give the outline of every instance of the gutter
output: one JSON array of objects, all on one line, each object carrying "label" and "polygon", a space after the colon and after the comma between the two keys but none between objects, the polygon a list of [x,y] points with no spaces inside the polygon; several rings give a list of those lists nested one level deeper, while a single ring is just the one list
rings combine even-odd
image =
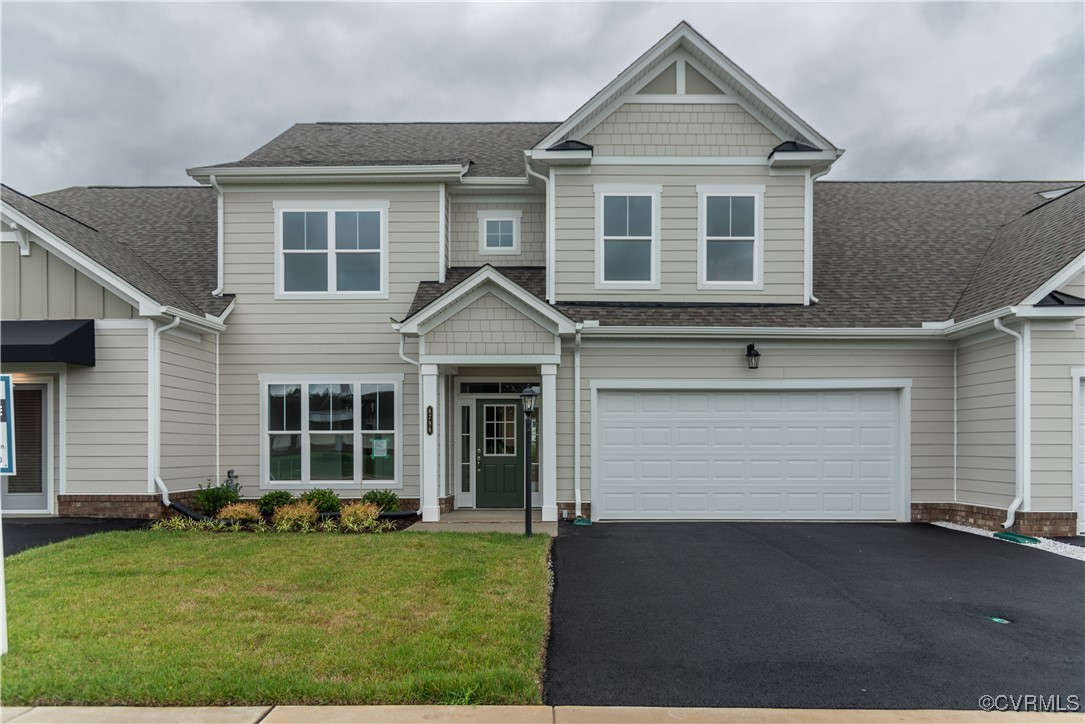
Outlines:
[{"label": "gutter", "polygon": [[702,327],[680,326],[585,326],[583,330],[586,335],[603,338],[682,338],[703,339],[757,336],[795,339],[814,338],[822,339],[851,338],[878,339],[909,338],[924,338],[941,339],[946,335],[942,329],[917,328],[819,328],[749,327]]},{"label": "gutter", "polygon": [[394,181],[440,179],[459,181],[468,170],[467,165],[455,164],[365,166],[259,167],[230,167],[226,168],[200,167],[186,170],[189,175],[199,182],[209,181],[212,175],[222,179],[257,179],[268,180],[283,179],[317,181],[348,181],[356,179]]},{"label": "gutter", "polygon": [[181,324],[181,317],[176,317],[169,323],[154,329],[151,353],[153,357],[151,365],[153,400],[149,401],[152,436],[150,455],[153,463],[153,472],[151,492],[157,488],[161,493],[163,505],[170,508],[169,490],[161,478],[161,334],[177,327]]},{"label": "gutter", "polygon": [[219,297],[223,296],[224,282],[224,204],[223,191],[217,182],[215,174],[211,174],[209,178],[210,184],[217,192],[217,286],[212,292],[212,296]]},{"label": "gutter", "polygon": [[1016,419],[1015,452],[1015,497],[1008,509],[1003,528],[1009,529],[1014,525],[1016,513],[1020,509],[1027,511],[1030,506],[1028,502],[1031,492],[1031,406],[1030,402],[1031,382],[1030,348],[1031,344],[1031,330],[1028,321],[1022,321],[1022,334],[1004,326],[999,318],[992,321],[994,329],[1015,338],[1015,415]]}]

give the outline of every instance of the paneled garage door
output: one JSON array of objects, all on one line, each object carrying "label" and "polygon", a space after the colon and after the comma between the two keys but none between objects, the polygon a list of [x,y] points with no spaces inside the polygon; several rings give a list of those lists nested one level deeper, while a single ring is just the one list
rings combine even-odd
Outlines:
[{"label": "paneled garage door", "polygon": [[690,391],[598,390],[593,446],[593,517],[600,519],[723,519],[896,520],[900,509],[900,422],[898,390],[765,391]]}]

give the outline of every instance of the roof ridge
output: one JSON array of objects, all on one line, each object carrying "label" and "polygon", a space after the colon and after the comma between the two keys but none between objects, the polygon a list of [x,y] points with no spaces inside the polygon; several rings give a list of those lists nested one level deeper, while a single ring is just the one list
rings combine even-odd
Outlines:
[{"label": "roof ridge", "polygon": [[[97,233],[106,236],[103,232],[87,223],[33,197],[23,193],[6,184],[0,184],[4,188],[13,193],[55,213],[60,215]],[[77,187],[68,187],[71,188],[79,188]]]}]

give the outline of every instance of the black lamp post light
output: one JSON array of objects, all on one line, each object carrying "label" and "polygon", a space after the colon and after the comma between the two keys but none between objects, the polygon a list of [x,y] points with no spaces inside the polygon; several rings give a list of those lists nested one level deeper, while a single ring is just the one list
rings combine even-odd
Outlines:
[{"label": "black lamp post light", "polygon": [[539,392],[538,388],[529,385],[521,392],[520,397],[525,418],[524,471],[524,497],[525,519],[525,536],[532,536],[531,502],[531,420],[537,404]]},{"label": "black lamp post light", "polygon": [[761,356],[761,353],[755,349],[755,345],[752,343],[747,345],[745,354],[749,369],[753,370],[758,369]]}]

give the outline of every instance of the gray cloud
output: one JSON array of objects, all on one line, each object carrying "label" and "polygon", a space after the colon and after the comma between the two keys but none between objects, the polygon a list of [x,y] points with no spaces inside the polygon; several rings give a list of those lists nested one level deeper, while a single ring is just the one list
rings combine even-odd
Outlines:
[{"label": "gray cloud", "polygon": [[19,4],[5,3],[2,17],[3,181],[31,193],[76,184],[188,183],[185,167],[238,159],[296,122],[323,120],[560,120],[568,116],[681,19],[685,19],[827,137],[848,150],[830,178],[1082,178],[1085,153],[1085,9],[1079,4],[758,4],[423,4]]}]

